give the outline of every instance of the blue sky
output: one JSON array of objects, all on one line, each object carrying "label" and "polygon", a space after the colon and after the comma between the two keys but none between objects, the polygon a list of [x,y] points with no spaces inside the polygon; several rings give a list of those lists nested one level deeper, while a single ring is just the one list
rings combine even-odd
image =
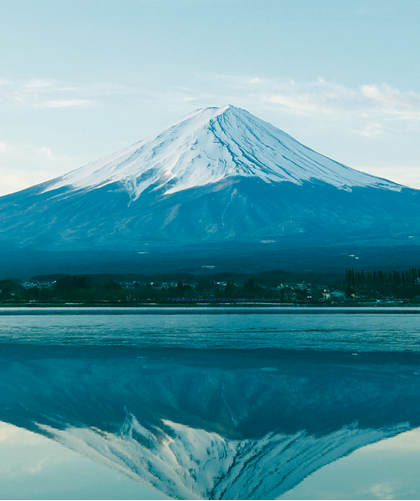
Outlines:
[{"label": "blue sky", "polygon": [[420,2],[416,0],[265,0],[0,0],[0,194],[8,193],[57,176],[141,139],[197,108],[230,104],[244,108],[287,132],[306,145],[354,168],[420,188]]}]

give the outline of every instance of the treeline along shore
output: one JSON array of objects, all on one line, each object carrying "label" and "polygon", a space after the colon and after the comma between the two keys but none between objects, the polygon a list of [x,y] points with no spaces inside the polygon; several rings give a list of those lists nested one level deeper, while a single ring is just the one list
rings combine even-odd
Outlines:
[{"label": "treeline along shore", "polygon": [[282,270],[276,270],[255,274],[222,273],[211,275],[196,275],[185,273],[161,274],[149,276],[135,274],[115,275],[105,274],[83,275],[52,275],[36,276],[26,281],[11,278],[0,280],[0,306],[38,305],[64,305],[68,304],[129,306],[150,304],[183,305],[208,304],[231,304],[244,305],[248,304],[309,305],[358,305],[362,304],[407,305],[420,305],[420,268],[412,268],[405,271],[384,272],[380,270],[369,272],[362,272],[349,269],[343,274],[314,274],[293,273]]}]

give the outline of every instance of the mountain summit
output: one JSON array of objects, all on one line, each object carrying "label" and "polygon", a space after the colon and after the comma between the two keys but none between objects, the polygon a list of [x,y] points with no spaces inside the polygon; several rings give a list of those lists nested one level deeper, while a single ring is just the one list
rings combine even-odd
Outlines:
[{"label": "mountain summit", "polygon": [[413,244],[420,242],[420,192],[352,169],[311,150],[277,128],[241,109],[231,106],[196,110],[166,129],[116,153],[107,156],[58,178],[17,193],[0,197],[0,243],[3,250],[30,249],[41,251],[124,251],[148,253],[151,248],[169,249],[174,252],[177,246],[216,245],[223,254],[222,245],[230,245],[231,253],[248,245],[273,244],[278,249],[345,245],[382,246]]},{"label": "mountain summit", "polygon": [[289,182],[300,185],[307,181],[319,181],[346,190],[359,186],[396,190],[402,189],[397,184],[371,176],[349,168],[315,152],[304,146],[282,131],[241,109],[229,105],[219,108],[204,108],[193,112],[163,131],[118,152],[91,163],[56,180],[48,186],[47,191],[69,186],[73,189],[94,189],[116,182],[122,183],[133,201],[151,186],[155,190],[163,189],[165,195],[218,182],[231,177],[250,177],[258,178],[268,183]]}]

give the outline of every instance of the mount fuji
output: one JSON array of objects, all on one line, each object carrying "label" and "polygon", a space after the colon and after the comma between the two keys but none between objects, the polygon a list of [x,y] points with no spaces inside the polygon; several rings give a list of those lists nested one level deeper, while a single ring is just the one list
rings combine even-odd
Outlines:
[{"label": "mount fuji", "polygon": [[277,128],[244,110],[231,106],[199,109],[178,121],[168,128],[116,153],[107,156],[60,177],[0,199],[0,244],[4,250],[30,249],[41,251],[143,251],[146,245],[161,249],[195,245],[274,243],[278,248],[310,247],[352,244],[365,246],[415,244],[420,240],[420,191],[354,170],[311,150]]},{"label": "mount fuji", "polygon": [[348,191],[357,186],[370,187],[399,191],[401,187],[393,183],[364,174],[339,164],[308,149],[283,132],[257,118],[246,111],[231,106],[201,109],[187,116],[164,131],[114,154],[87,165],[52,182],[43,191],[47,192],[70,186],[72,191],[96,189],[119,182],[124,187],[133,202],[149,189],[166,196],[190,189],[218,183],[230,178],[255,178],[270,184],[289,182],[299,185],[306,181],[319,181]]}]

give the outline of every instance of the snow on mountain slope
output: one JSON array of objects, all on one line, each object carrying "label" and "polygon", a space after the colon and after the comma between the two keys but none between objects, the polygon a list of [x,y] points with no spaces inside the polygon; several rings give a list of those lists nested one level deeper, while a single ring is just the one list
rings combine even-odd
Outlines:
[{"label": "snow on mountain slope", "polygon": [[403,424],[381,430],[360,429],[356,426],[345,427],[335,432],[319,437],[308,435],[303,431],[290,435],[272,432],[259,439],[230,440],[217,433],[194,428],[164,420],[160,429],[149,430],[143,427],[133,415],[129,414],[118,435],[90,428],[74,428],[58,429],[43,425],[38,425],[41,431],[71,449],[99,463],[120,471],[148,488],[155,488],[169,496],[178,499],[274,499],[292,488],[313,472],[361,447],[398,434],[410,427]]},{"label": "snow on mountain slope", "polygon": [[44,191],[49,191],[68,186],[75,190],[89,190],[102,187],[115,182],[122,183],[132,200],[136,200],[145,190],[152,186],[155,190],[161,189],[168,194],[221,181],[229,177],[257,177],[268,183],[291,182],[299,185],[306,181],[320,181],[348,191],[353,187],[372,187],[389,190],[401,191],[400,185],[349,168],[307,148],[282,131],[244,110],[228,105],[223,107],[200,109],[188,115],[165,130],[120,151],[93,162],[52,181]]},{"label": "snow on mountain slope", "polygon": [[[220,108],[208,108],[196,111],[162,132],[125,149],[54,180],[0,198],[0,239],[3,249],[35,249],[42,252],[81,251],[146,252],[145,245],[161,249],[172,249],[177,246],[238,242],[272,242],[279,248],[306,247],[355,244],[360,245],[412,245],[420,233],[420,190],[414,190],[353,170],[312,151],[281,131],[243,110],[227,106]],[[224,258],[224,250],[217,251]],[[231,250],[238,254],[239,248]]]}]

